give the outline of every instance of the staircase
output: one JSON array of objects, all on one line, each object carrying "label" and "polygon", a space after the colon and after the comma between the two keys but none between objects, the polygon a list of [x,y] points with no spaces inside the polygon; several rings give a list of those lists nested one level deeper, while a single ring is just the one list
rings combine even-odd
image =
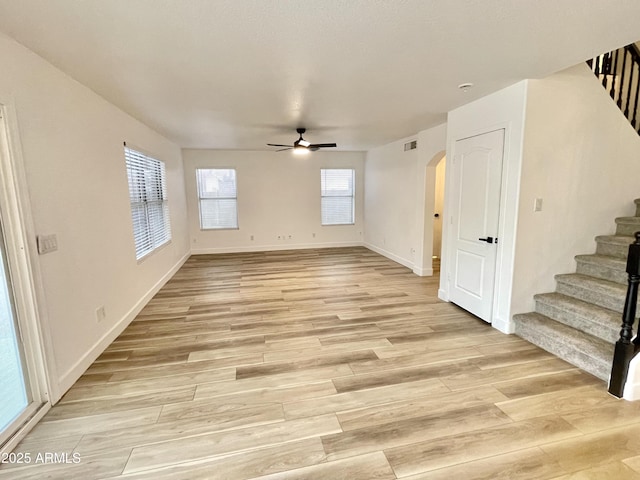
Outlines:
[{"label": "staircase", "polygon": [[556,292],[535,295],[535,312],[514,315],[515,334],[607,382],[610,374],[615,343],[619,338],[622,315],[627,288],[626,259],[629,245],[634,241],[633,233],[640,230],[640,199],[636,199],[636,216],[616,218],[616,235],[596,237],[597,246],[595,255],[576,255],[577,273],[556,275]]}]

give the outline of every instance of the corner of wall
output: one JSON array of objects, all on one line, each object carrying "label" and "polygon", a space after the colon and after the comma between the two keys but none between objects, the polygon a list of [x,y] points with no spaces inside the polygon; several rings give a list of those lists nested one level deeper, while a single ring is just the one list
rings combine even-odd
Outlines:
[{"label": "corner of wall", "polygon": [[413,267],[413,273],[414,273],[419,276],[433,276],[434,272],[433,273],[433,268],[427,268]]},{"label": "corner of wall", "polygon": [[409,260],[396,255],[386,250],[376,246],[370,243],[365,242],[363,246],[369,249],[402,265],[413,270],[414,268],[414,263]]},{"label": "corner of wall", "polygon": [[505,334],[511,334],[515,333],[515,327],[508,317],[507,319],[498,316],[493,318],[491,323],[492,327]]}]

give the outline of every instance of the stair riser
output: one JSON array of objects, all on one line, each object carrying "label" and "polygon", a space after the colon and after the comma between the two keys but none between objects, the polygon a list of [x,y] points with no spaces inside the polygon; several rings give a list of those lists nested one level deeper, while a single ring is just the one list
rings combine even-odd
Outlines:
[{"label": "stair riser", "polygon": [[624,305],[625,295],[611,295],[606,293],[594,291],[587,288],[583,288],[579,286],[568,284],[558,281],[556,291],[565,295],[605,308],[621,313],[622,313]]},{"label": "stair riser", "polygon": [[577,260],[577,268],[576,273],[582,274],[609,281],[615,282],[620,284],[627,285],[628,274],[625,271],[607,267],[601,265],[584,262]]},{"label": "stair riser", "polygon": [[[581,317],[570,311],[563,310],[540,301],[536,301],[536,306],[535,311],[559,322],[577,329],[614,344],[619,339],[619,328],[609,327],[605,325],[596,324],[588,319]],[[620,317],[620,324],[622,322]]]},{"label": "stair riser", "polygon": [[640,225],[636,223],[618,223],[616,229],[616,235],[634,236],[635,232],[640,231]]},{"label": "stair riser", "polygon": [[611,368],[610,362],[592,358],[581,352],[566,347],[561,338],[551,338],[541,334],[534,329],[530,328],[524,323],[516,322],[515,333],[522,338],[582,369],[607,382]]},{"label": "stair riser", "polygon": [[628,245],[621,245],[617,244],[597,242],[596,253],[602,255],[606,255],[618,258],[626,259],[628,252]]}]

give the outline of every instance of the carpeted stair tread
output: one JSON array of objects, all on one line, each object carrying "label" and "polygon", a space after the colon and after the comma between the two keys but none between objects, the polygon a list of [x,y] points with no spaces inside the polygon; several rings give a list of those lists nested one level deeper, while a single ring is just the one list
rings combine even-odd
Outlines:
[{"label": "carpeted stair tread", "polygon": [[634,232],[640,231],[640,217],[636,216],[631,217],[619,217],[615,219],[616,226],[616,235],[628,235],[633,236]]},{"label": "carpeted stair tread", "polygon": [[557,287],[556,291],[565,295],[598,305],[598,306],[622,313],[626,294],[626,286],[619,283],[604,280],[581,274],[560,274],[555,276]]},{"label": "carpeted stair tread", "polygon": [[626,270],[626,259],[604,255],[590,254],[588,255],[578,255],[574,257],[577,263],[577,273],[595,277],[623,284],[626,286],[628,277]]},{"label": "carpeted stair tread", "polygon": [[618,339],[622,321],[620,313],[559,293],[552,293],[538,294],[533,297],[536,302],[536,312],[542,314],[566,325],[583,331],[610,343],[615,343]]},{"label": "carpeted stair tread", "polygon": [[601,235],[595,237],[596,241],[599,242],[615,244],[622,245],[628,245],[634,241],[634,237],[630,235]]},{"label": "carpeted stair tread", "polygon": [[558,322],[538,313],[532,312],[530,313],[514,315],[516,334],[528,341],[603,380],[607,380],[610,372],[614,346],[603,340]]},{"label": "carpeted stair tread", "polygon": [[633,236],[627,235],[603,235],[595,237],[596,243],[597,241],[596,253],[602,255],[607,255],[623,259],[627,257],[628,250],[628,246],[635,240]]}]

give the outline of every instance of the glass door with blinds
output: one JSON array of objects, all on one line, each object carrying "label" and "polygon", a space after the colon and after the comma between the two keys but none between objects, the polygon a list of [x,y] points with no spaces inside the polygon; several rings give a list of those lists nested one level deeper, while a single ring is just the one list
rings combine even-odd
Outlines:
[{"label": "glass door with blinds", "polygon": [[11,435],[21,421],[22,415],[31,403],[32,398],[26,374],[24,348],[17,320],[10,273],[7,260],[6,250],[0,222],[0,399],[0,446]]}]

